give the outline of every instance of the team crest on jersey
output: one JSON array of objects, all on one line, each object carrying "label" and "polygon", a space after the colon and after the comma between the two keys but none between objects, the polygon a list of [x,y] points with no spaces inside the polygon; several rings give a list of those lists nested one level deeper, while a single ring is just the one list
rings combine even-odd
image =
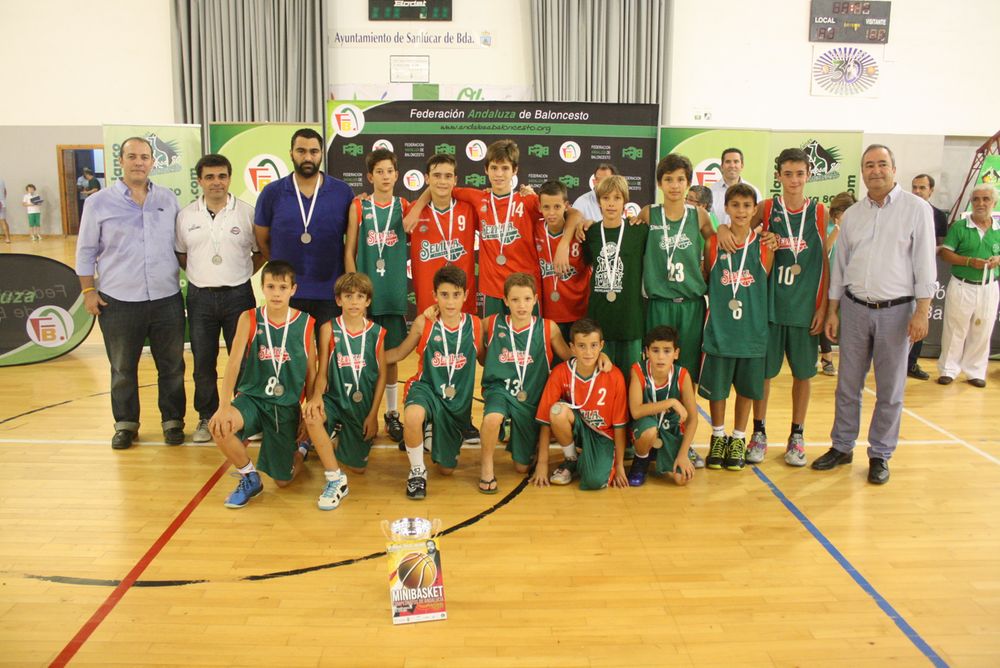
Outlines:
[{"label": "team crest on jersey", "polygon": [[580,415],[588,425],[595,429],[600,429],[607,426],[607,424],[599,410],[592,410],[580,409],[579,411]]},{"label": "team crest on jersey", "polygon": [[265,361],[280,358],[282,362],[286,362],[290,360],[290,356],[287,351],[279,346],[271,348],[265,345],[260,345],[258,349],[258,359],[261,361]]},{"label": "team crest on jersey", "polygon": [[366,362],[363,353],[344,355],[337,353],[337,364],[338,368],[349,368],[353,366],[354,369],[359,372],[365,368]]},{"label": "team crest on jersey", "polygon": [[[722,285],[733,285],[738,281],[742,287],[748,287],[756,282],[750,270],[746,269],[742,270],[742,272],[723,269],[721,280]],[[737,279],[737,274],[740,277]]]},{"label": "team crest on jersey", "polygon": [[670,252],[676,245],[676,250],[685,250],[693,245],[690,239],[683,231],[678,238],[676,235],[668,235],[665,231],[659,242],[659,249]]},{"label": "team crest on jersey", "polygon": [[442,258],[450,262],[455,262],[467,253],[465,249],[457,240],[444,241],[433,243],[425,240],[421,242],[420,259],[425,262],[434,259]]},{"label": "team crest on jersey", "polygon": [[516,240],[521,238],[519,231],[513,223],[498,223],[500,224],[483,225],[480,232],[481,240],[497,240],[506,245],[513,244]]},{"label": "team crest on jersey", "polygon": [[526,366],[532,364],[534,361],[533,357],[526,351],[518,351],[516,357],[513,351],[503,348],[498,358],[500,363],[513,363],[522,366]]},{"label": "team crest on jersey", "polygon": [[395,231],[390,229],[384,232],[378,233],[373,230],[369,230],[366,239],[367,245],[371,247],[378,246],[380,243],[385,246],[392,247],[398,243],[399,239]]},{"label": "team crest on jersey", "polygon": [[431,360],[431,366],[438,368],[453,368],[457,370],[463,369],[467,362],[466,356],[462,353],[453,353],[446,356],[441,352],[436,350]]},{"label": "team crest on jersey", "polygon": [[620,257],[616,258],[617,242],[611,242],[604,246],[600,254],[594,273],[594,284],[596,292],[609,292],[622,286],[624,275],[624,263]]},{"label": "team crest on jersey", "polygon": [[800,253],[808,248],[808,244],[804,238],[800,240],[797,238],[794,239],[790,237],[778,237],[778,250],[791,250],[794,252]]},{"label": "team crest on jersey", "polygon": [[539,260],[542,278],[548,278],[558,276],[564,280],[570,279],[578,274],[577,270],[571,266],[568,272],[564,274],[559,274],[556,272],[553,264],[541,258]]}]

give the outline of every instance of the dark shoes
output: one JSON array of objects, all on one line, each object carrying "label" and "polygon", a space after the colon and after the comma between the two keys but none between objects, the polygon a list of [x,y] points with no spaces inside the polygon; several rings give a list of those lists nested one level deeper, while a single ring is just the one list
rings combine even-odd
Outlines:
[{"label": "dark shoes", "polygon": [[952,383],[954,379],[949,376],[943,376],[943,375],[938,378],[937,383],[941,385],[948,385]]},{"label": "dark shoes", "polygon": [[886,460],[879,458],[872,458],[869,463],[868,482],[873,484],[880,485],[887,483],[890,477],[890,471]]},{"label": "dark shoes", "polygon": [[978,388],[984,388],[986,385],[986,381],[983,379],[969,379],[968,382],[971,385]]},{"label": "dark shoes", "polygon": [[812,462],[811,468],[815,470],[829,470],[841,465],[850,464],[853,460],[853,452],[844,453],[831,447],[827,452]]},{"label": "dark shoes", "polygon": [[183,428],[179,427],[170,427],[172,428],[165,429],[163,433],[165,443],[169,445],[179,445],[184,443],[185,437]]},{"label": "dark shoes", "polygon": [[915,363],[907,369],[907,374],[909,377],[921,380],[929,380],[930,375],[921,368],[919,364]]},{"label": "dark shoes", "polygon": [[116,450],[124,450],[130,448],[136,436],[136,432],[126,429],[116,430],[111,442],[111,447]]}]

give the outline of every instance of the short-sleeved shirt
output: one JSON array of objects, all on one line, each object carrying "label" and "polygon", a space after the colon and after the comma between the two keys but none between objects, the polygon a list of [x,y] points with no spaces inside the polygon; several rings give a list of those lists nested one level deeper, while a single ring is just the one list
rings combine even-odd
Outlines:
[{"label": "short-sleeved shirt", "polygon": [[[719,247],[716,235],[709,240],[707,252],[709,310],[703,335],[703,350],[713,356],[735,358],[763,358],[766,354],[769,328],[768,281],[766,266],[767,250],[753,231],[732,255]],[[740,302],[739,308],[730,308],[730,302],[734,299]],[[744,253],[747,257],[740,272],[740,263]]]},{"label": "short-sleeved shirt", "polygon": [[624,378],[620,370],[613,367],[610,371],[602,372],[596,369],[590,376],[584,377],[575,372],[575,359],[557,365],[546,383],[536,414],[536,421],[549,425],[551,408],[557,401],[569,402],[588,428],[607,438],[614,439],[614,428],[624,428],[628,422],[627,397]]},{"label": "short-sleeved shirt", "polygon": [[289,261],[296,271],[297,299],[334,301],[333,286],[337,278],[343,274],[344,236],[347,227],[349,208],[355,194],[346,183],[323,173],[321,184],[311,197],[302,196],[302,204],[307,216],[314,197],[318,197],[308,231],[311,237],[310,244],[302,243],[301,237],[305,230],[292,174],[270,183],[260,192],[255,209],[255,225],[270,229],[270,259]]},{"label": "short-sleeved shirt", "polygon": [[[245,284],[253,275],[253,263],[252,254],[258,251],[253,226],[254,208],[230,194],[226,206],[213,217],[205,204],[203,196],[181,209],[177,217],[175,247],[176,253],[187,254],[186,275],[191,284],[201,288],[235,286]],[[222,261],[218,265],[212,260],[217,255]]]},{"label": "short-sleeved shirt", "polygon": [[422,210],[416,227],[412,230],[410,247],[411,259],[411,270],[416,301],[417,312],[421,313],[435,303],[433,281],[435,272],[447,264],[454,264],[467,275],[467,295],[463,311],[470,314],[476,314],[475,236],[478,218],[474,209],[467,203],[453,200],[450,208],[442,211],[436,209],[431,203]]},{"label": "short-sleeved shirt", "polygon": [[[822,303],[822,284],[824,275],[825,209],[822,204],[808,199],[804,207],[796,211],[788,210],[786,215],[782,199],[777,196],[764,202],[762,217],[764,229],[774,233],[778,240],[778,247],[774,254],[774,262],[769,280],[770,320],[777,324],[801,327],[810,327],[816,310]],[[797,264],[799,273],[795,273],[793,268]]]},{"label": "short-sleeved shirt", "polygon": [[701,233],[697,208],[686,204],[684,215],[677,221],[667,219],[662,206],[653,204],[649,211],[649,230],[643,262],[643,291],[647,297],[670,300],[679,299],[701,299],[707,290],[702,271],[702,264],[705,242]]},{"label": "short-sleeved shirt", "polygon": [[[559,323],[573,323],[586,315],[589,300],[591,269],[583,255],[583,244],[575,239],[571,240],[569,253],[570,271],[564,276],[557,275],[554,269],[553,260],[558,245],[562,239],[563,232],[555,233],[550,232],[543,218],[536,222],[535,233],[535,245],[538,257],[541,276],[541,284],[538,288],[542,311],[545,317]],[[558,291],[559,299],[554,302],[551,295]]]},{"label": "short-sleeved shirt", "polygon": [[29,214],[36,214],[41,212],[41,205],[32,204],[31,199],[38,194],[30,194],[26,193],[22,198],[22,202],[27,205],[26,208],[26,212]]},{"label": "short-sleeved shirt", "polygon": [[406,315],[408,308],[407,262],[409,258],[409,239],[403,227],[403,217],[409,207],[408,200],[394,196],[390,203],[378,204],[372,199],[354,201],[358,224],[356,264],[358,271],[368,275],[372,281],[374,290],[369,311],[372,315]]},{"label": "short-sleeved shirt", "polygon": [[[949,228],[942,245],[946,249],[950,250],[961,256],[982,259],[1000,255],[1000,223],[994,218],[989,228],[983,233],[971,218],[957,221]],[[981,282],[985,270],[961,265],[952,265],[951,270],[952,275],[970,281]],[[991,276],[986,280],[996,280],[1000,275],[1000,267],[990,270]]]},{"label": "short-sleeved shirt", "polygon": [[[587,315],[600,324],[605,340],[640,340],[645,333],[642,299],[642,277],[644,256],[649,226],[644,224],[632,225],[623,220],[620,227],[604,228],[605,247],[601,234],[602,223],[595,223],[587,230],[584,251],[585,258],[592,267],[591,288]],[[616,259],[615,250],[618,245],[619,234],[622,227],[621,240],[621,249]],[[616,300],[610,302],[607,295],[612,292],[617,292]]]}]

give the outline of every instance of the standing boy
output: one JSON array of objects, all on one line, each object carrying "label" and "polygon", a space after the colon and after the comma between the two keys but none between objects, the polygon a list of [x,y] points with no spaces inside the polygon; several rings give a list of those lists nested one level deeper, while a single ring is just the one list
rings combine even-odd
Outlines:
[{"label": "standing boy", "polygon": [[[362,272],[372,283],[370,313],[373,319],[385,332],[387,348],[397,347],[407,335],[405,318],[408,306],[407,262],[409,258],[408,240],[403,225],[403,217],[409,204],[404,198],[394,197],[393,192],[398,177],[397,159],[394,153],[385,149],[377,149],[366,156],[367,179],[373,186],[373,196],[367,199],[355,198],[350,209],[345,244],[345,268],[347,272]],[[398,410],[398,365],[392,364],[386,368],[386,393],[387,410],[384,416],[386,431],[393,441],[402,441],[403,431]]]},{"label": "standing boy", "polygon": [[433,427],[429,439],[431,456],[443,475],[450,475],[454,470],[462,443],[462,428],[471,423],[471,407],[475,378],[475,362],[483,356],[481,323],[478,317],[466,314],[462,310],[467,294],[466,274],[453,264],[438,270],[434,276],[434,288],[439,314],[436,319],[430,319],[421,314],[415,319],[408,335],[400,346],[387,352],[386,362],[397,363],[416,348],[419,356],[417,373],[408,381],[404,413],[404,442],[410,465],[406,494],[408,498],[418,500],[426,497],[427,472],[424,461],[425,427]]},{"label": "standing boy", "polygon": [[[628,482],[624,467],[625,432],[628,421],[624,378],[616,367],[604,372],[598,368],[598,359],[604,344],[600,325],[585,317],[571,327],[571,349],[575,358],[559,365],[548,378],[535,418],[541,423],[538,445],[536,470],[530,481],[539,486],[570,484],[574,476],[579,476],[581,490],[601,489],[608,486],[627,487]],[[550,430],[563,451],[565,460],[549,476],[548,469]]]},{"label": "standing boy", "polygon": [[25,194],[22,199],[22,203],[25,208],[27,213],[29,230],[32,241],[41,241],[40,231],[41,217],[41,197],[37,196],[35,186],[29,183],[26,187]]},{"label": "standing boy", "polygon": [[[304,456],[295,448],[301,403],[306,387],[313,387],[316,375],[316,354],[314,344],[314,319],[306,313],[290,307],[289,302],[296,290],[295,273],[291,265],[283,261],[272,261],[264,267],[261,277],[265,306],[245,312],[240,318],[233,344],[234,350],[245,350],[245,367],[240,375],[241,358],[231,354],[226,367],[219,409],[210,420],[210,429],[217,446],[241,475],[240,482],[224,503],[229,508],[241,508],[263,491],[262,481],[242,442],[243,434],[263,433],[257,467],[272,478],[280,488],[289,484],[300,468]],[[320,395],[314,394],[312,402],[322,401]],[[240,393],[233,399],[234,387]]]},{"label": "standing boy", "polygon": [[[768,277],[772,257],[756,234],[750,228],[756,205],[756,193],[749,185],[738,183],[726,190],[726,212],[737,249],[730,253],[719,248],[718,235],[709,240],[705,270],[708,289],[709,307],[703,339],[704,353],[700,375],[699,394],[709,400],[713,432],[706,467],[713,469],[741,470],[744,466],[746,451],[745,430],[752,400],[763,398],[764,377],[768,330]],[[730,439],[725,436],[726,401],[732,386],[736,389],[734,430]]]}]

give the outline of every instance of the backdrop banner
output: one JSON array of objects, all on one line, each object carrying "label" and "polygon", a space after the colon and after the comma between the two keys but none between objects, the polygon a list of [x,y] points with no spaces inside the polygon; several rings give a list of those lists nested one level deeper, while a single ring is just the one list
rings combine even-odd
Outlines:
[{"label": "backdrop banner", "polygon": [[104,125],[103,129],[105,162],[105,169],[108,185],[121,178],[122,174],[118,159],[121,143],[129,137],[142,136],[151,142],[155,164],[149,178],[157,185],[171,188],[183,206],[197,198],[200,193],[196,178],[195,166],[202,154],[202,133],[200,125]]}]

